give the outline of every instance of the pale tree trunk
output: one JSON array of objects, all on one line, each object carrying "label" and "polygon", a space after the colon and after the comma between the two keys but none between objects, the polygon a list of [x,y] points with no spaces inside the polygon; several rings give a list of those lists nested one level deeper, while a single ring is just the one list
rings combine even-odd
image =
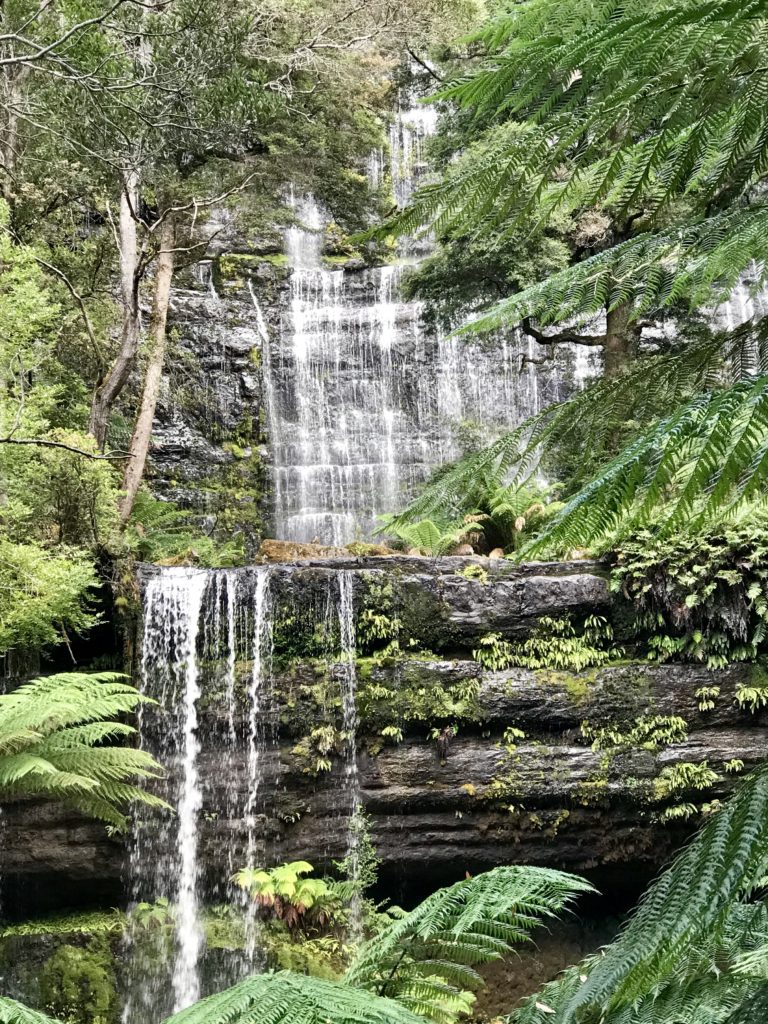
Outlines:
[{"label": "pale tree trunk", "polygon": [[25,93],[25,83],[29,76],[29,68],[25,66],[5,70],[3,90],[3,107],[5,118],[2,130],[0,145],[0,159],[2,163],[2,195],[10,203],[13,197],[16,171],[21,143],[19,132],[19,112],[23,104]]},{"label": "pale tree trunk", "polygon": [[151,434],[160,388],[165,358],[167,335],[166,326],[174,264],[174,225],[170,216],[161,224],[159,240],[160,248],[157,259],[154,286],[153,306],[148,345],[148,356],[140,405],[130,445],[130,455],[125,468],[123,483],[124,494],[119,505],[121,523],[125,524],[130,516],[143,475],[151,441]]},{"label": "pale tree trunk", "polygon": [[607,313],[606,328],[606,336],[604,346],[604,377],[609,378],[616,377],[624,371],[637,356],[639,341],[639,329],[630,321],[631,303],[624,303]]},{"label": "pale tree trunk", "polygon": [[107,374],[98,384],[93,395],[89,426],[89,431],[95,438],[100,450],[104,449],[110,415],[115,402],[127,382],[138,352],[140,337],[139,278],[137,225],[135,217],[138,201],[138,175],[131,170],[126,177],[120,200],[119,231],[120,286],[122,311],[122,321],[119,351]]}]

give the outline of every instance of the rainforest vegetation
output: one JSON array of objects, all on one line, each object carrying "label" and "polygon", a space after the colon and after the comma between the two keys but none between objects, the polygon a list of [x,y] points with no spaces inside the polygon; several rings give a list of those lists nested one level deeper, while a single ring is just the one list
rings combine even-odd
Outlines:
[{"label": "rainforest vegetation", "polygon": [[[185,360],[174,321],[174,295],[208,261],[234,278],[254,259],[276,295],[288,286],[282,240],[298,222],[296,195],[311,194],[326,211],[325,264],[361,272],[405,261],[402,298],[420,301],[424,336],[495,350],[500,338],[520,346],[520,377],[568,352],[589,351],[599,372],[518,424],[498,409],[464,433],[462,451],[381,519],[378,533],[330,553],[373,567],[346,620],[344,579],[338,578],[339,621],[304,621],[294,607],[270,604],[269,660],[288,677],[266,726],[257,721],[262,634],[245,651],[201,645],[235,699],[251,699],[248,774],[277,725],[289,726],[292,763],[308,788],[347,756],[345,786],[358,785],[355,728],[367,731],[366,759],[402,747],[418,725],[433,759],[421,774],[428,789],[464,726],[491,737],[482,687],[528,679],[562,689],[579,708],[603,669],[695,665],[697,715],[721,715],[726,682],[748,729],[759,729],[768,700],[768,335],[762,319],[768,245],[768,0],[5,0],[0,9],[0,923],[3,907],[3,806],[63,807],[77,822],[95,820],[119,843],[138,820],[153,835],[178,811],[164,785],[169,770],[145,746],[141,722],[163,703],[141,688],[137,562],[167,567],[241,567],[269,561],[269,504],[268,465],[227,483],[219,519],[162,493],[153,464],[153,423]],[[594,896],[600,880],[547,866],[516,864],[454,873],[459,879],[402,909],[380,890],[374,827],[353,799],[347,858],[329,864],[221,862],[218,878],[237,898],[204,908],[207,948],[251,956],[258,942],[261,968],[174,1012],[165,1024],[454,1024],[462,1019],[530,1024],[760,1024],[768,1019],[768,768],[723,755],[721,772],[699,754],[628,782],[661,820],[688,823],[687,844],[635,903],[614,939],[493,1018],[475,1007],[490,964],[511,958]],[[162,960],[188,923],[166,895],[153,901],[0,924],[0,1024],[146,1024],[119,992],[113,964],[130,948]],[[526,620],[526,632],[487,627],[472,643],[443,615],[444,579],[421,573],[419,605],[401,579],[412,559],[470,556],[445,571],[474,594],[490,623],[493,565],[550,561],[605,582],[605,603]],[[580,784],[581,804],[610,819],[611,788],[628,749],[653,757],[689,740],[686,719],[649,708],[626,719],[579,714],[577,740],[602,766]],[[409,89],[436,118],[411,195],[398,207],[390,174],[365,170],[387,143],[398,103]],[[501,765],[483,794],[466,780],[456,821],[475,797],[511,818],[527,812],[516,777],[526,732],[510,718],[496,743]],[[6,963],[34,935],[57,936],[22,1003],[4,985]],[[259,413],[223,441],[230,463],[248,467],[271,442]],[[257,581],[248,610],[236,614],[230,591],[201,631],[261,622],[266,603]],[[195,700],[223,698],[192,692],[177,757],[197,780]],[[197,656],[197,620],[166,644],[188,673]],[[749,298],[747,315],[732,323],[722,312],[737,288]],[[213,732],[234,735],[233,716],[220,711]],[[306,802],[280,810],[284,824],[300,822]],[[436,685],[418,676],[426,661],[441,665]],[[226,248],[234,224],[249,253]],[[379,562],[406,555],[388,580]],[[234,493],[252,518],[233,515]],[[302,545],[293,560],[318,553]]]}]

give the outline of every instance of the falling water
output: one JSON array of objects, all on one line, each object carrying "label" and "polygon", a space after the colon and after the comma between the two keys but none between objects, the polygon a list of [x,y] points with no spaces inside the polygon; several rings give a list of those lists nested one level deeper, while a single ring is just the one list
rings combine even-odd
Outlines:
[{"label": "falling water", "polygon": [[[357,686],[356,665],[356,631],[354,605],[354,573],[341,570],[338,574],[338,612],[341,655],[341,674],[340,678],[345,748],[345,775],[344,794],[349,821],[347,835],[346,863],[350,881],[357,883],[359,879],[359,814],[361,803],[360,785],[357,761],[357,733],[358,723],[356,697]],[[350,910],[350,931],[353,941],[359,939],[363,933],[360,915],[359,893],[355,890]]]},{"label": "falling water", "polygon": [[[422,304],[402,298],[402,281],[410,266],[429,250],[429,243],[405,247],[401,261],[386,266],[335,268],[323,257],[324,227],[330,219],[311,195],[291,198],[297,222],[286,232],[290,301],[279,332],[269,332],[253,292],[256,328],[263,341],[263,371],[274,489],[274,535],[299,542],[319,541],[337,546],[374,535],[382,515],[402,507],[438,465],[462,455],[468,430],[481,443],[566,395],[593,371],[570,347],[560,347],[552,360],[546,349],[515,336],[475,342],[427,335],[422,327]],[[394,191],[399,202],[406,203],[425,167],[424,143],[436,124],[434,108],[404,103],[392,126],[389,157]],[[381,181],[381,153],[375,152],[367,166],[370,182]]]},{"label": "falling water", "polygon": [[202,805],[197,760],[201,749],[197,733],[197,701],[200,696],[196,647],[199,619],[206,582],[205,575],[197,574],[180,589],[185,598],[183,627],[186,641],[182,648],[186,666],[186,677],[181,707],[183,716],[182,785],[178,808],[178,855],[180,871],[176,901],[176,929],[178,952],[173,975],[174,1011],[178,1011],[194,1003],[199,997],[198,960],[202,944],[202,932],[200,928],[197,887],[198,881],[197,844],[198,836],[197,819]]},{"label": "falling water", "polygon": [[[257,816],[260,810],[261,778],[269,741],[269,723],[273,696],[271,666],[272,626],[269,587],[269,566],[257,568],[252,600],[253,616],[252,651],[252,666],[248,691],[248,738],[247,761],[248,792],[245,813],[247,832],[246,866],[251,869],[257,867],[257,855],[265,853],[257,832]],[[258,928],[253,904],[249,901],[246,917],[246,962],[253,967],[258,958]]]},{"label": "falling water", "polygon": [[[135,835],[131,858],[136,896],[142,890],[143,875],[151,874],[150,899],[171,898],[174,908],[176,950],[172,973],[173,1006],[177,1011],[196,1001],[199,996],[198,962],[203,942],[198,899],[198,818],[202,803],[198,763],[200,744],[198,733],[197,702],[200,696],[198,649],[202,609],[210,577],[205,572],[187,569],[167,569],[148,580],[144,597],[144,627],[141,668],[141,685],[144,692],[158,700],[164,720],[146,729],[148,716],[142,715],[142,743],[169,769],[170,791],[164,794],[177,812],[154,836],[139,828]],[[132,1022],[130,1015],[155,994],[145,990],[135,1002],[127,1005],[124,1020]]]}]

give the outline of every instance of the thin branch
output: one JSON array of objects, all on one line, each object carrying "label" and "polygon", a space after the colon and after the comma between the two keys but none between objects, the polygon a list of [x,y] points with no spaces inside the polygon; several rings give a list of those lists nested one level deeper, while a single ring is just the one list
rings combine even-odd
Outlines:
[{"label": "thin branch", "polygon": [[[38,46],[35,42],[16,33],[0,35],[0,43],[18,42],[28,46],[37,47],[36,52],[9,57],[0,58],[0,66],[7,66],[41,60],[49,55],[79,32],[102,23],[108,19],[117,9],[129,3],[133,5],[150,9],[157,9],[155,4],[143,3],[138,0],[115,0],[111,7],[99,15],[75,24],[61,36],[45,47]],[[167,4],[173,0],[166,0]]]},{"label": "thin branch", "polygon": [[82,297],[76,290],[66,274],[57,267],[38,257],[34,257],[35,261],[61,279],[78,305],[89,339],[98,359],[99,365],[103,367],[105,362],[103,349],[97,339],[87,310]]},{"label": "thin branch", "polygon": [[104,453],[96,453],[81,449],[65,443],[46,439],[30,438],[19,438],[5,437],[0,439],[0,444],[25,445],[30,446],[49,447],[62,449],[93,460],[119,460],[131,457],[130,453],[117,450]]},{"label": "thin branch", "polygon": [[444,77],[440,75],[414,52],[410,47],[406,47],[406,51],[410,57],[428,73],[432,78],[441,83],[444,81]]},{"label": "thin branch", "polygon": [[532,326],[530,318],[525,318],[521,323],[521,329],[538,343],[542,345],[573,344],[591,347],[601,347],[605,345],[606,335],[583,335],[567,330],[550,335],[545,334]]}]

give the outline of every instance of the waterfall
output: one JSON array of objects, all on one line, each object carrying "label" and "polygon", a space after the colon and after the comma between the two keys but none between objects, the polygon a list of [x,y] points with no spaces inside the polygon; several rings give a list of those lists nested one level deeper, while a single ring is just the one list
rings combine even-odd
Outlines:
[{"label": "waterfall", "polygon": [[[248,689],[248,733],[247,766],[248,787],[245,814],[247,833],[246,867],[254,869],[257,865],[257,854],[265,852],[258,842],[257,818],[260,808],[261,775],[269,741],[268,737],[272,698],[271,656],[272,630],[270,596],[269,592],[270,570],[268,566],[256,568],[256,579],[253,591],[252,667]],[[246,963],[253,967],[257,961],[258,947],[258,931],[254,905],[249,899],[246,914]]]},{"label": "waterfall", "polygon": [[[196,1001],[200,995],[198,963],[204,940],[200,920],[198,862],[199,818],[202,805],[201,783],[198,764],[201,748],[198,726],[198,701],[200,697],[199,641],[205,599],[210,580],[207,572],[194,569],[165,569],[147,582],[145,592],[140,684],[143,692],[159,701],[158,711],[142,712],[139,722],[142,745],[169,769],[164,797],[175,808],[175,816],[153,826],[141,818],[134,829],[130,858],[130,887],[135,900],[165,898],[172,904],[175,944],[171,981],[172,1009],[180,1010]],[[159,1005],[165,1007],[163,994],[155,991],[152,976],[141,985],[132,985],[122,1018],[128,1024],[136,1024]],[[132,973],[142,975],[144,966],[141,962]]]},{"label": "waterfall", "polygon": [[[402,298],[402,280],[412,263],[430,251],[429,239],[403,245],[395,263],[366,269],[358,262],[342,268],[323,255],[324,230],[330,218],[311,195],[291,195],[295,224],[286,231],[286,251],[290,268],[289,301],[279,332],[269,332],[252,290],[256,329],[263,342],[263,372],[274,497],[273,534],[281,539],[339,545],[375,534],[381,515],[401,508],[438,466],[465,451],[467,431],[483,443],[568,393],[594,371],[578,351],[562,345],[550,360],[546,349],[516,335],[473,341],[427,335],[422,328],[422,304]],[[436,110],[404,98],[391,128],[389,160],[394,192],[400,204],[407,201],[425,170],[425,141],[435,128]],[[373,152],[367,170],[372,185],[382,181],[382,154]]]},{"label": "waterfall", "polygon": [[[345,773],[344,795],[349,815],[346,860],[350,882],[357,883],[359,879],[359,813],[361,805],[360,785],[357,761],[357,734],[358,722],[356,698],[357,687],[356,664],[356,630],[354,604],[354,573],[349,571],[338,571],[338,613],[341,656],[341,693],[345,747]],[[350,937],[354,942],[362,938],[362,926],[359,902],[359,893],[355,891],[350,910]]]},{"label": "waterfall", "polygon": [[206,579],[198,574],[183,591],[186,598],[184,627],[186,643],[181,647],[186,665],[186,676],[181,708],[183,716],[182,785],[178,808],[178,840],[179,879],[176,900],[176,929],[178,952],[173,975],[174,1011],[178,1011],[196,1002],[199,996],[198,960],[202,943],[202,936],[198,912],[197,877],[197,819],[202,805],[197,760],[201,749],[197,733],[197,701],[200,695],[198,676],[196,647],[199,619]]}]

